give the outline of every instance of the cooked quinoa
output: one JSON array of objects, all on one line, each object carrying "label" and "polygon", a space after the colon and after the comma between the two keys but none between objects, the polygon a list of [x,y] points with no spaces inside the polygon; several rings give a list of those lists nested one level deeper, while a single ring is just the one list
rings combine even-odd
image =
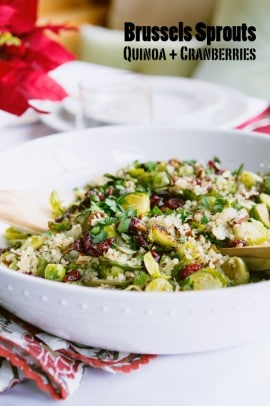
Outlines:
[{"label": "cooked quinoa", "polygon": [[30,235],[11,228],[5,230],[9,247],[2,250],[1,262],[15,271],[65,283],[106,288],[151,291],[175,291],[220,288],[253,282],[268,278],[267,271],[254,276],[242,259],[221,255],[221,247],[233,247],[267,243],[270,239],[270,223],[269,219],[270,201],[270,175],[260,175],[244,170],[242,165],[233,171],[222,167],[219,159],[215,158],[205,164],[195,160],[182,160],[174,159],[164,162],[135,162],[131,165],[118,171],[115,175],[105,174],[99,181],[75,190],[75,199],[67,208],[63,207],[55,191],[51,195],[51,203],[55,220],[48,223],[48,231],[39,235]]}]

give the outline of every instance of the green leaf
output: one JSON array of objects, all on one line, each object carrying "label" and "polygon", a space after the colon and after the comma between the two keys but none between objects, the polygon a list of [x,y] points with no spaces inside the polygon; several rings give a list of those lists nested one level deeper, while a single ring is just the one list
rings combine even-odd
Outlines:
[{"label": "green leaf", "polygon": [[93,237],[92,239],[93,243],[99,243],[103,241],[107,238],[107,234],[104,230],[102,231],[98,234]]},{"label": "green leaf", "polygon": [[265,180],[264,187],[265,194],[266,193],[270,195],[270,180]]},{"label": "green leaf", "polygon": [[119,204],[118,203],[116,199],[110,198],[106,198],[104,201],[103,206],[104,204],[105,208],[109,209],[114,213],[118,212],[123,210]]},{"label": "green leaf", "polygon": [[181,220],[182,224],[183,223],[188,219],[190,219],[192,215],[191,211],[185,209],[181,209],[180,213],[179,211],[179,216]]},{"label": "green leaf", "polygon": [[191,160],[193,159],[189,160],[184,160],[183,163],[186,164],[191,165],[195,165],[197,162],[197,160]]},{"label": "green leaf", "polygon": [[98,225],[94,226],[91,230],[91,234],[94,235],[94,236],[99,234],[102,230],[102,228]]},{"label": "green leaf", "polygon": [[158,206],[154,206],[152,210],[151,211],[152,214],[155,215],[162,215],[163,213],[159,207]]},{"label": "green leaf", "polygon": [[124,217],[120,222],[117,228],[117,231],[120,233],[126,233],[128,231],[131,219],[127,217]]},{"label": "green leaf", "polygon": [[216,198],[215,203],[213,209],[216,212],[222,212],[222,211],[226,205],[227,203],[226,199],[223,197],[221,196]]},{"label": "green leaf", "polygon": [[71,229],[72,225],[69,219],[68,218],[61,221],[62,222],[49,221],[48,224],[50,230],[56,232],[60,232],[65,231]]},{"label": "green leaf", "polygon": [[155,170],[157,165],[156,162],[151,161],[147,161],[149,162],[144,163],[144,168],[149,172],[151,172]]},{"label": "green leaf", "polygon": [[201,224],[207,224],[209,221],[209,219],[204,215],[201,220]]},{"label": "green leaf", "polygon": [[201,201],[201,206],[209,210],[210,210],[211,206],[210,204],[209,197],[203,197],[203,199]]},{"label": "green leaf", "polygon": [[103,175],[105,176],[105,177],[112,180],[116,181],[119,180],[123,180],[123,178],[121,177],[115,176],[111,174],[107,173]]},{"label": "green leaf", "polygon": [[149,278],[149,277],[145,272],[141,271],[137,276],[134,281],[134,285],[138,286],[142,286],[146,284],[148,282]]},{"label": "green leaf", "polygon": [[131,217],[137,216],[137,210],[134,208],[129,208],[126,212],[126,216]]},{"label": "green leaf", "polygon": [[232,172],[232,176],[233,175],[237,177],[241,174],[244,168],[244,164],[243,163],[238,167],[240,168],[238,168]]}]

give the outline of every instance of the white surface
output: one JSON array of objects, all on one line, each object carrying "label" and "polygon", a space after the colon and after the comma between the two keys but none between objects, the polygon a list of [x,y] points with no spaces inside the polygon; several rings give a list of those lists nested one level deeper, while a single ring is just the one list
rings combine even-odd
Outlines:
[{"label": "white surface", "polygon": [[12,114],[2,110],[0,110],[0,128],[4,128],[12,126],[24,125],[25,124],[32,123],[38,120],[38,116],[36,112],[32,109],[28,109],[23,115],[19,116]]},{"label": "white surface", "polygon": [[[61,284],[22,274],[3,268],[1,272],[0,303],[10,311],[45,330],[71,340],[94,346],[125,351],[151,353],[189,353],[225,347],[249,341],[270,333],[270,324],[267,323],[270,304],[270,282],[264,282],[220,290],[172,293],[114,291]],[[246,168],[253,171],[268,170],[270,158],[269,137],[233,131],[187,129],[156,127],[120,127],[115,126],[86,130],[51,136],[25,144],[2,154],[0,161],[0,172],[10,169],[0,181],[0,188],[14,188],[37,189],[41,184],[44,192],[83,185],[93,177],[116,169],[136,159],[143,161],[168,159],[176,156],[181,159],[189,159],[196,158],[205,161],[214,156],[220,157],[225,167],[236,168],[243,162]],[[9,164],[16,161],[17,167]],[[90,154],[94,147],[95,154]]]},{"label": "white surface", "polygon": [[[223,86],[199,80],[177,77],[153,76],[141,75],[150,89],[152,96],[152,124],[189,126],[199,128],[205,127],[220,128],[232,128],[245,121],[252,115],[256,115],[267,106],[267,102],[264,100],[247,97],[241,93]],[[77,61],[67,63],[56,69],[51,74],[66,90],[71,96],[62,102],[36,102],[37,106],[51,112],[50,114],[40,116],[42,121],[53,128],[62,131],[75,129],[75,115],[79,108],[78,86],[80,82],[88,82],[89,86],[120,72],[120,70],[83,62]]]},{"label": "white surface", "polygon": [[36,139],[42,137],[42,136],[51,134],[53,131],[51,128],[40,122],[34,122],[36,123],[22,125],[18,126],[14,125],[1,129],[0,140],[0,152],[6,150],[24,142]]},{"label": "white surface", "polygon": [[[114,375],[103,371],[91,369],[86,372],[79,389],[72,397],[59,403],[62,406],[87,406],[91,405],[102,406],[149,406],[177,406],[181,405],[192,406],[269,406],[270,400],[270,394],[269,390],[270,382],[269,366],[270,362],[270,347],[268,339],[250,344],[219,351],[197,354],[170,356],[160,356],[153,360],[147,365],[129,374],[118,374]],[[29,406],[54,405],[58,403],[50,399],[48,395],[40,392],[33,383],[20,384],[1,395],[1,406]]]}]

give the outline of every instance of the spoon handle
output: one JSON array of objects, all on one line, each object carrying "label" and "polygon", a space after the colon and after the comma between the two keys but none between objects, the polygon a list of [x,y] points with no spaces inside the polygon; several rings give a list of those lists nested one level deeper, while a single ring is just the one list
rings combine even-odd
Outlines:
[{"label": "spoon handle", "polygon": [[40,194],[36,192],[20,191],[0,190],[0,220],[7,224],[23,230],[36,233],[40,233],[48,229],[48,222],[50,218],[50,211],[48,205],[44,204],[44,197]]},{"label": "spoon handle", "polygon": [[270,261],[270,247],[269,245],[261,246],[263,245],[259,246],[248,246],[244,247],[226,248],[222,248],[221,251],[223,255],[236,256],[243,257],[262,258],[269,259]]}]

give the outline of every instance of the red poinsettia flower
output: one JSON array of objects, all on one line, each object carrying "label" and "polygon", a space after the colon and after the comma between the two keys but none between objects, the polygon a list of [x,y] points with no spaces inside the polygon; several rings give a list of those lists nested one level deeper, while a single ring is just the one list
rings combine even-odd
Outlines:
[{"label": "red poinsettia flower", "polygon": [[0,0],[0,109],[17,115],[21,115],[31,106],[29,101],[32,99],[49,100],[57,101],[62,99],[67,96],[66,91],[58,84],[53,79],[48,76],[48,72],[65,62],[73,60],[74,56],[59,44],[45,35],[45,31],[49,30],[57,34],[62,29],[70,29],[63,25],[56,25],[36,26],[37,10],[37,0]]}]

